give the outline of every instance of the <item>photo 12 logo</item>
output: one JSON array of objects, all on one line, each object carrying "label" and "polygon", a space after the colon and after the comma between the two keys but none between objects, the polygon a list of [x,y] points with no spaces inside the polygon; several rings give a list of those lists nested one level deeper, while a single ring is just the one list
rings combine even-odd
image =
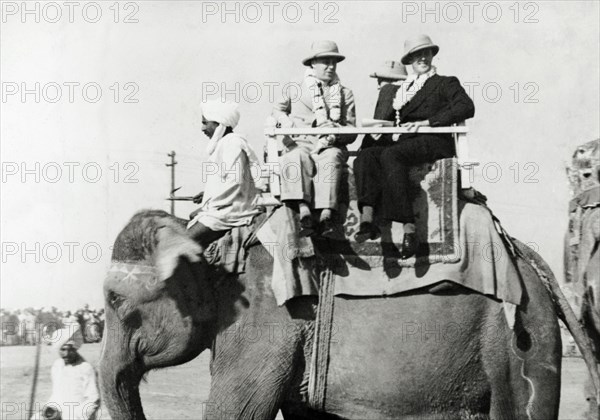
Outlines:
[{"label": "photo 12 logo", "polygon": [[139,183],[137,176],[139,169],[139,165],[134,162],[129,162],[123,163],[115,162],[106,167],[97,162],[12,162],[2,162],[1,169],[2,174],[1,177],[3,184],[11,182],[30,183],[45,183],[54,184],[62,182],[72,183],[88,183],[95,184],[101,181],[104,177],[108,176],[108,180],[114,183]]},{"label": "photo 12 logo", "polygon": [[[98,242],[90,242],[82,243],[73,241],[60,243],[56,242],[49,242],[45,243],[37,242],[31,243],[23,242],[3,241],[1,244],[1,259],[3,264],[13,262],[25,264],[36,263],[47,263],[51,264],[62,263],[73,263],[77,261],[81,261],[94,264],[99,262],[106,253]],[[112,250],[109,246],[108,251]]]},{"label": "photo 12 logo", "polygon": [[279,22],[292,23],[298,23],[303,20],[309,22],[330,24],[339,22],[338,16],[339,6],[337,2],[287,2],[267,1],[263,2],[245,1],[223,1],[219,2],[209,1],[202,1],[202,23],[216,22],[223,23],[275,23]]},{"label": "photo 12 logo", "polygon": [[[277,102],[289,102],[294,103],[300,101],[302,97],[308,94],[312,97],[318,94],[319,85],[307,85],[303,83],[291,81],[291,82],[282,83],[275,81],[254,81],[229,83],[225,82],[206,81],[201,83],[202,100],[218,100],[222,102],[232,101],[237,102],[257,103],[262,100],[266,100],[270,103]],[[331,98],[330,104],[339,104],[340,99]]]},{"label": "photo 12 logo", "polygon": [[57,420],[60,419],[80,419],[103,418],[100,407],[94,402],[88,402],[84,404],[80,402],[65,401],[60,404],[56,402],[48,402],[43,405],[37,402],[30,406],[27,402],[7,402],[3,401],[1,406],[2,412],[1,420],[14,420],[41,419]]},{"label": "photo 12 logo", "polygon": [[19,2],[11,1],[1,1],[1,7],[2,23],[48,23],[52,24],[59,23],[69,23],[84,22],[92,24],[108,20],[114,23],[125,23],[130,24],[139,22],[138,13],[140,8],[138,2],[123,1],[81,2],[77,1],[55,2],[23,1]]},{"label": "photo 12 logo", "polygon": [[540,8],[538,2],[503,2],[489,2],[469,1],[461,2],[449,1],[439,2],[423,1],[419,2],[411,1],[402,1],[401,23],[417,22],[424,23],[472,23],[481,22],[494,24],[507,19],[515,23],[522,23],[526,24],[539,23],[538,14]]},{"label": "photo 12 logo", "polygon": [[536,104],[540,102],[539,94],[540,92],[540,86],[535,82],[529,81],[521,82],[517,81],[504,85],[494,81],[482,82],[472,82],[466,81],[461,83],[469,96],[476,103],[481,98],[484,102],[494,104],[499,102],[504,99],[505,102],[509,101],[513,103]]},{"label": "photo 12 logo", "polygon": [[494,184],[500,182],[503,177],[512,180],[513,183],[518,184],[538,184],[540,181],[538,177],[540,170],[540,166],[535,162],[527,162],[523,163],[515,162],[511,163],[508,167],[504,167],[497,162],[490,161],[492,162],[485,162],[476,169],[469,171],[469,178],[471,182],[475,182],[476,176],[484,182]]},{"label": "photo 12 logo", "polygon": [[44,83],[38,82],[20,82],[9,81],[1,83],[1,93],[2,103],[13,102],[56,103],[61,102],[76,103],[74,102],[98,103],[102,98],[104,93],[108,92],[105,98],[111,99],[115,103],[138,103],[139,99],[135,96],[139,93],[139,87],[137,83],[133,82],[115,82],[103,87],[100,83],[92,81],[83,83],[71,81],[60,82],[62,83],[52,81]]}]

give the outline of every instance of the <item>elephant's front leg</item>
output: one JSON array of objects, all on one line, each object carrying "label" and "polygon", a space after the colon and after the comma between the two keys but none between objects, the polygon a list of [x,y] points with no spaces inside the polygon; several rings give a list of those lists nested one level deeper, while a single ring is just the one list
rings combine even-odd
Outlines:
[{"label": "elephant's front leg", "polygon": [[231,346],[218,352],[211,366],[212,374],[211,388],[209,400],[205,405],[204,416],[206,420],[221,419],[274,419],[283,402],[290,390],[290,386],[293,379],[296,362],[300,355],[297,340],[289,340],[288,342],[270,343],[266,339],[256,343],[241,342],[239,346]]}]

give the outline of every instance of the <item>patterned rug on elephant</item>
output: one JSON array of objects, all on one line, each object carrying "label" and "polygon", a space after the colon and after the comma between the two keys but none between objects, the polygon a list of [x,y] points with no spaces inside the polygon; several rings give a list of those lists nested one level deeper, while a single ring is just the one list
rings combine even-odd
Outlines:
[{"label": "patterned rug on elephant", "polygon": [[446,159],[435,165],[425,165],[412,171],[411,176],[415,186],[414,196],[418,231],[425,243],[417,257],[409,260],[400,259],[398,242],[403,233],[401,225],[393,225],[385,234],[383,239],[360,244],[352,240],[360,218],[357,213],[353,177],[350,172],[345,193],[347,206],[341,213],[345,216],[344,233],[338,240],[299,237],[299,222],[297,213],[285,206],[274,209],[268,220],[256,235],[274,258],[272,288],[279,305],[296,296],[318,294],[321,274],[324,268],[332,272],[335,278],[335,295],[384,296],[429,286],[443,279],[452,281],[479,292],[518,305],[521,300],[521,284],[506,284],[505,278],[516,278],[514,265],[490,212],[485,206],[464,202],[457,197],[457,173],[454,159]]},{"label": "patterned rug on elephant", "polygon": [[519,278],[510,250],[506,245],[505,234],[487,207],[459,200],[457,206],[459,221],[459,235],[456,242],[457,256],[447,263],[422,263],[412,267],[404,267],[396,263],[396,258],[384,259],[382,265],[369,265],[367,261],[347,254],[320,253],[318,246],[314,246],[310,238],[299,238],[294,227],[291,211],[284,206],[277,208],[257,233],[257,237],[274,258],[272,289],[279,305],[296,296],[309,295],[318,295],[323,271],[331,272],[335,283],[334,295],[369,296],[388,296],[433,285],[443,280],[449,280],[465,287],[515,305],[521,303],[522,285],[518,282],[509,282],[505,280]]},{"label": "patterned rug on elephant", "polygon": [[335,295],[370,296],[387,296],[432,285],[443,279],[452,281],[465,287],[516,305],[521,303],[522,285],[518,282],[507,282],[506,279],[518,278],[518,273],[513,258],[502,237],[501,228],[494,223],[490,211],[484,206],[462,201],[458,201],[459,233],[456,244],[457,254],[451,261],[444,264],[422,263],[412,267],[405,267],[395,263],[395,259],[384,259],[382,265],[372,266],[365,263],[360,264],[356,257],[346,258],[346,255],[322,254],[323,264],[331,271],[335,280]]},{"label": "patterned rug on elephant", "polygon": [[350,166],[347,181],[342,183],[343,187],[341,193],[340,219],[344,221],[343,226],[339,226],[338,238],[325,240],[315,237],[315,244],[320,254],[325,254],[330,257],[338,256],[352,265],[362,266],[367,265],[372,268],[381,267],[389,263],[403,267],[412,267],[423,264],[456,262],[459,258],[458,241],[457,180],[457,163],[455,158],[439,160],[432,164],[424,164],[411,168],[409,176],[410,186],[410,195],[407,199],[412,201],[416,221],[415,226],[420,245],[416,257],[404,260],[400,259],[399,252],[403,235],[403,229],[401,223],[384,224],[378,221],[382,232],[381,238],[360,243],[355,241],[354,236],[358,230],[360,221],[360,213],[358,209],[354,174]]}]

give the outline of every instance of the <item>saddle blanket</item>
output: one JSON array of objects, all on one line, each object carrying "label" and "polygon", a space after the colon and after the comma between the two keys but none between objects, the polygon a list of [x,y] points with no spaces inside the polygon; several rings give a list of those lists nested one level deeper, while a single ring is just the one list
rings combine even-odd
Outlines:
[{"label": "saddle blanket", "polygon": [[505,280],[518,278],[518,272],[510,254],[496,228],[489,211],[483,206],[460,201],[458,206],[460,234],[455,244],[456,254],[448,257],[450,262],[443,264],[420,264],[413,267],[403,267],[395,263],[395,259],[384,259],[383,266],[371,266],[358,255],[338,255],[335,259],[328,255],[327,262],[335,276],[335,295],[370,296],[387,296],[432,285],[443,280],[449,280],[468,288],[516,305],[521,304],[522,286],[519,282],[509,282]]},{"label": "saddle blanket", "polygon": [[358,209],[354,175],[351,168],[343,185],[348,187],[346,192],[342,187],[340,213],[343,222],[343,234],[340,233],[338,240],[328,241],[326,246],[319,247],[321,253],[341,253],[345,255],[358,255],[371,266],[382,266],[385,259],[394,259],[397,266],[408,267],[423,264],[456,262],[459,255],[458,248],[457,173],[457,162],[455,158],[441,159],[431,164],[425,164],[412,167],[409,174],[410,196],[406,198],[411,200],[414,209],[416,233],[420,246],[416,257],[404,260],[399,258],[399,250],[403,235],[402,223],[383,224],[379,222],[382,232],[382,238],[360,244],[353,239],[359,228],[360,214]]},{"label": "saddle blanket", "polygon": [[507,283],[507,279],[518,278],[517,268],[496,227],[488,209],[480,205],[459,201],[457,206],[459,219],[459,235],[455,245],[456,255],[450,255],[448,263],[422,263],[411,267],[401,266],[395,257],[383,258],[383,263],[370,265],[374,259],[343,251],[349,249],[347,244],[333,252],[334,247],[322,253],[323,242],[315,241],[314,247],[308,239],[293,240],[298,218],[286,206],[278,208],[257,233],[258,238],[274,258],[272,288],[278,304],[282,305],[295,296],[318,295],[320,274],[325,270],[330,270],[334,277],[334,295],[369,296],[387,296],[429,286],[444,280],[449,280],[468,288],[515,305],[521,303],[522,285],[518,282]]}]

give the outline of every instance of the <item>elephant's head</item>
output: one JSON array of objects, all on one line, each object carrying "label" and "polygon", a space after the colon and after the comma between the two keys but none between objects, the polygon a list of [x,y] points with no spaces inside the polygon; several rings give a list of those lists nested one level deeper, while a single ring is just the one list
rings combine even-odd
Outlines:
[{"label": "elephant's head", "polygon": [[103,396],[112,418],[125,419],[144,418],[138,387],[143,375],[150,369],[183,363],[192,359],[208,347],[213,335],[212,327],[216,314],[211,283],[208,278],[208,267],[201,256],[201,248],[187,236],[180,222],[163,211],[144,211],[135,215],[119,235],[114,245],[111,268],[104,284],[106,323],[100,365],[100,379]]},{"label": "elephant's head", "polygon": [[576,196],[581,192],[600,185],[600,139],[596,139],[588,142],[577,147],[572,157],[572,160],[567,168],[567,174],[570,183],[572,196]]}]

